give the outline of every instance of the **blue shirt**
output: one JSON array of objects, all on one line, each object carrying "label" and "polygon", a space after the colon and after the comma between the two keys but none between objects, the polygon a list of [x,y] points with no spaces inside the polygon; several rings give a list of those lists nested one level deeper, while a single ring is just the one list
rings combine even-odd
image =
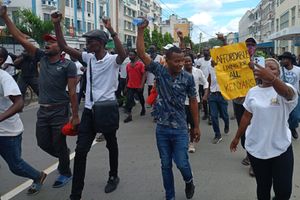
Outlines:
[{"label": "blue shirt", "polygon": [[166,67],[156,62],[152,61],[147,68],[147,70],[154,74],[156,82],[156,87],[158,92],[158,96],[155,103],[153,112],[153,116],[157,119],[157,123],[161,125],[167,126],[171,128],[182,129],[186,129],[187,127],[185,107],[185,102],[186,96],[190,97],[196,97],[196,92],[194,80],[192,74],[189,73],[182,70],[176,77],[172,77],[169,73]]}]

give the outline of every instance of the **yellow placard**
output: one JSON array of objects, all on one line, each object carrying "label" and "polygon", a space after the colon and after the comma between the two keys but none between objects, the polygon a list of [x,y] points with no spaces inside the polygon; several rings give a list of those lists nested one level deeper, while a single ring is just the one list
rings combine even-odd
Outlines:
[{"label": "yellow placard", "polygon": [[246,96],[248,90],[256,85],[255,79],[252,71],[249,67],[250,57],[245,43],[239,43],[225,46],[219,48],[211,49],[210,53],[213,60],[216,64],[215,68],[216,72],[217,81],[220,87],[220,91],[225,99],[230,100],[240,97]]}]

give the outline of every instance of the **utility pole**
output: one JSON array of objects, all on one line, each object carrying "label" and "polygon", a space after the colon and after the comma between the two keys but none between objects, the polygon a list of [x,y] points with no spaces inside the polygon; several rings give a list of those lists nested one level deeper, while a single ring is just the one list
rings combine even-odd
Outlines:
[{"label": "utility pole", "polygon": [[201,46],[202,36],[202,32],[200,32],[199,39],[199,53],[201,53]]}]

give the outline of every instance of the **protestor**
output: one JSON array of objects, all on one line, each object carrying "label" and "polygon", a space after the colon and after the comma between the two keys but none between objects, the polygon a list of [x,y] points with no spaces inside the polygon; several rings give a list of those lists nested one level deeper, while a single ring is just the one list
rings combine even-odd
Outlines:
[{"label": "protestor", "polygon": [[[208,90],[209,84],[206,78],[201,70],[197,68],[192,66],[192,57],[191,59],[190,55],[186,55],[184,59],[185,59],[184,68],[185,71],[190,73],[192,74],[194,79],[198,105],[200,104],[199,90],[199,86],[202,85],[204,90],[203,101],[207,101],[208,95]],[[192,114],[189,107],[189,100],[187,97],[185,103],[185,108],[187,117],[187,121],[189,128],[190,137],[190,141],[188,151],[191,153],[195,153],[196,149],[195,147],[195,143],[193,140],[193,132],[195,125],[194,123]]]},{"label": "protestor", "polygon": [[106,18],[102,19],[105,27],[109,32],[114,41],[116,48],[116,54],[112,55],[105,50],[105,46],[109,39],[108,33],[100,30],[94,30],[87,32],[82,36],[86,38],[87,48],[88,52],[80,52],[68,46],[65,40],[60,26],[62,18],[60,13],[56,12],[51,15],[59,45],[66,53],[80,61],[87,63],[87,82],[85,107],[82,116],[77,142],[75,159],[74,160],[74,173],[70,198],[72,200],[77,200],[81,199],[84,183],[85,176],[87,155],[90,149],[97,132],[103,133],[106,141],[106,146],[109,152],[109,160],[110,168],[108,180],[104,190],[106,194],[112,192],[117,188],[120,180],[118,174],[118,146],[116,134],[119,127],[119,108],[115,93],[118,86],[118,77],[120,66],[126,57],[126,54],[116,32],[112,28],[110,20]]},{"label": "protestor", "polygon": [[[40,191],[43,184],[46,178],[47,174],[38,171],[31,166],[27,163],[21,158],[22,149],[21,145],[22,141],[22,135],[24,128],[21,120],[18,113],[22,111],[24,104],[21,94],[17,84],[14,80],[8,73],[1,69],[0,70],[0,153],[1,157],[5,160],[8,165],[11,172],[18,176],[28,178],[34,180],[27,192],[28,195],[32,195],[36,194]],[[7,50],[3,47],[0,47],[0,66],[4,63],[7,58],[8,54]]]},{"label": "protestor", "polygon": [[20,75],[17,82],[23,97],[24,98],[28,86],[30,86],[34,93],[38,96],[39,96],[38,79],[39,74],[38,71],[37,60],[33,57],[30,56],[26,50],[24,50],[21,55],[18,56],[14,62],[16,69],[20,69],[21,71]]},{"label": "protestor", "polygon": [[[279,57],[280,62],[281,60],[281,65],[282,65],[280,69],[281,79],[282,80],[287,83],[291,84],[297,91],[299,95],[300,92],[300,86],[299,88],[300,80],[300,70],[297,66],[293,65],[293,59],[294,59],[291,53],[289,52],[285,52],[280,56]],[[298,134],[297,130],[298,124],[300,120],[300,99],[298,99],[298,103],[294,110],[290,113],[289,119],[288,121],[291,132],[294,139],[298,139]]]},{"label": "protestor", "polygon": [[[61,50],[58,45],[56,37],[48,34],[43,37],[43,38],[46,43],[44,51],[34,46],[16,27],[7,14],[7,8],[2,6],[1,9],[1,16],[7,26],[8,30],[17,41],[25,48],[29,55],[33,57],[40,62],[39,95],[38,100],[40,107],[37,114],[36,133],[37,142],[39,147],[52,156],[58,158],[59,161],[58,168],[59,175],[52,186],[56,189],[65,185],[72,179],[72,175],[70,167],[69,149],[68,149],[66,141],[66,136],[61,133],[61,129],[69,120],[75,129],[79,124],[78,108],[76,92],[76,65],[70,60],[61,61]],[[71,100],[72,116],[73,117],[69,118],[69,104]],[[69,96],[67,94],[65,89],[68,84]]]},{"label": "protestor", "polygon": [[143,94],[144,85],[146,77],[145,69],[144,64],[140,61],[138,60],[136,51],[133,50],[129,52],[129,55],[130,63],[128,63],[126,67],[127,75],[127,89],[126,87],[127,93],[127,99],[125,108],[126,110],[127,116],[123,123],[127,123],[131,121],[132,121],[132,114],[131,112],[134,105],[134,95],[137,95],[141,105],[142,109],[140,113],[141,116],[144,116],[146,112],[145,105],[145,100]]},{"label": "protestor", "polygon": [[193,197],[195,187],[193,181],[193,177],[188,158],[188,151],[189,137],[187,128],[185,108],[184,103],[187,95],[189,98],[189,103],[195,126],[193,132],[193,140],[197,143],[200,139],[200,134],[198,114],[198,106],[195,85],[192,75],[182,70],[183,64],[183,53],[179,48],[175,47],[170,48],[166,53],[166,59],[167,67],[155,62],[145,53],[144,38],[144,31],[149,22],[145,17],[143,24],[138,26],[137,47],[137,52],[139,57],[145,65],[147,70],[155,75],[156,79],[156,87],[158,94],[154,108],[154,115],[157,120],[156,136],[157,144],[161,160],[161,166],[164,186],[166,193],[166,200],[174,200],[175,198],[174,179],[172,169],[172,160],[174,160],[183,177],[186,184],[185,192],[188,199]]},{"label": "protestor", "polygon": [[266,59],[265,68],[255,63],[254,75],[262,81],[262,84],[251,88],[246,96],[244,103],[245,110],[235,137],[230,146],[231,151],[236,151],[240,139],[243,134],[246,134],[245,147],[255,174],[257,185],[257,196],[258,200],[267,200],[271,199],[270,191],[273,184],[275,195],[274,200],[286,200],[290,199],[292,188],[293,166],[293,152],[291,142],[291,133],[287,123],[290,112],[296,107],[298,100],[297,90],[292,85],[285,83],[279,79],[280,71],[280,64],[273,58]]}]

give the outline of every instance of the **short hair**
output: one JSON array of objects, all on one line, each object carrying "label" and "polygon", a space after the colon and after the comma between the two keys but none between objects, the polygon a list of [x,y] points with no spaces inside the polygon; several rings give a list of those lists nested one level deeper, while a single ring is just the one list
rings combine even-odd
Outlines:
[{"label": "short hair", "polygon": [[8,52],[6,49],[7,48],[1,47],[0,48],[0,58],[1,56],[4,60],[4,62],[7,58],[9,53]]},{"label": "short hair", "polygon": [[185,54],[184,57],[190,57],[191,59],[192,61],[193,59],[193,58],[191,54]]},{"label": "short hair", "polygon": [[182,50],[179,48],[175,46],[173,47],[172,47],[166,51],[166,58],[170,58],[171,57],[173,53],[178,53],[178,54],[182,53]]}]

